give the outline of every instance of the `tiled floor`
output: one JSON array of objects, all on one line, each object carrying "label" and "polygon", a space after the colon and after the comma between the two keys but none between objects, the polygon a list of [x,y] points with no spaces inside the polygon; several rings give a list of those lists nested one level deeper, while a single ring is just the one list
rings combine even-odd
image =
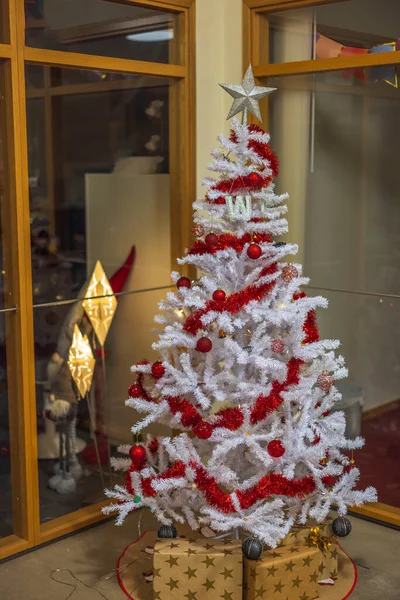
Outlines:
[{"label": "tiled floor", "polygon": [[[126,597],[120,589],[114,571],[117,559],[124,547],[137,537],[137,528],[136,519],[132,518],[122,527],[115,527],[111,521],[1,564],[0,569],[0,600],[102,600],[126,600]],[[353,530],[350,536],[343,540],[343,545],[357,563],[359,572],[359,582],[351,600],[400,600],[400,584],[399,553],[400,532],[361,520],[352,518]]]}]

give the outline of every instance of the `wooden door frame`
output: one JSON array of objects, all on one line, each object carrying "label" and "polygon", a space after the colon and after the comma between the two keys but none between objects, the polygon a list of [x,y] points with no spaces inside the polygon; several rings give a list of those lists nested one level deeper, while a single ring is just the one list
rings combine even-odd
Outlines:
[{"label": "wooden door frame", "polygon": [[[352,68],[364,68],[394,64],[400,64],[400,51],[387,53],[317,60],[310,60],[273,64],[268,63],[268,41],[269,29],[267,15],[273,12],[298,9],[338,2],[345,2],[349,0],[243,0],[243,70],[247,69],[250,62],[253,66],[254,73],[257,79],[263,78],[296,75],[341,70]],[[355,514],[391,525],[400,526],[400,508],[378,502],[376,503],[369,503],[359,508],[352,508],[351,512]],[[265,98],[261,107],[264,125],[268,125],[268,98]]]},{"label": "wooden door frame", "polygon": [[190,225],[192,217],[191,205],[196,192],[195,148],[195,0],[107,0],[114,2],[170,12],[176,14],[176,27],[181,37],[174,46],[173,62],[166,64],[96,56],[34,48],[25,46],[24,0],[2,0],[2,15],[6,22],[7,36],[6,43],[0,43],[0,64],[4,71],[5,115],[1,120],[6,149],[6,191],[2,207],[3,243],[7,249],[4,269],[7,275],[5,308],[6,312],[9,419],[11,446],[11,467],[13,506],[13,534],[0,540],[0,559],[4,558],[67,534],[104,519],[101,509],[108,501],[89,506],[46,523],[40,524],[39,502],[34,343],[30,231],[26,113],[25,63],[51,67],[99,69],[103,71],[126,72],[145,76],[166,78],[170,83],[170,127],[173,132],[170,136],[171,192],[171,263],[176,266],[176,257],[182,255],[191,242]]}]

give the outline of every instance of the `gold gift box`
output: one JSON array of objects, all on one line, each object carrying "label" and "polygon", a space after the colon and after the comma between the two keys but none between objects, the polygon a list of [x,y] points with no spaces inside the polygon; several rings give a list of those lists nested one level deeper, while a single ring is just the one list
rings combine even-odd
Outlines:
[{"label": "gold gift box", "polygon": [[338,570],[338,544],[336,536],[333,533],[331,527],[331,521],[327,521],[320,523],[311,521],[305,526],[295,526],[292,530],[281,542],[280,547],[290,545],[294,546],[299,545],[305,545],[318,548],[320,552],[319,577],[319,582],[329,578],[336,579]]},{"label": "gold gift box", "polygon": [[243,599],[248,600],[267,599],[271,598],[285,600],[313,600],[318,598],[318,587],[320,556],[318,548],[297,544],[280,547],[274,550],[264,551],[261,559],[255,562],[244,558],[244,570]]},{"label": "gold gift box", "polygon": [[157,541],[154,550],[154,577],[153,582],[154,600],[201,600],[205,596],[209,600],[242,600],[243,576],[243,566],[241,542],[237,540],[183,539],[162,539]]}]

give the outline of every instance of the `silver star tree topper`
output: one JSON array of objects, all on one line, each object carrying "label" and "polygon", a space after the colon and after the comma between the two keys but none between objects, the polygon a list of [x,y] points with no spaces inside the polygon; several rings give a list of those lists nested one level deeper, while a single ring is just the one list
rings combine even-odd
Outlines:
[{"label": "silver star tree topper", "polygon": [[256,87],[252,67],[250,64],[243,79],[242,84],[237,85],[233,84],[219,84],[222,88],[230,94],[234,99],[232,106],[227,117],[228,120],[235,115],[243,111],[243,123],[247,125],[248,112],[252,113],[259,121],[262,121],[259,105],[259,100],[264,97],[272,93],[276,88],[263,87],[257,86]]}]

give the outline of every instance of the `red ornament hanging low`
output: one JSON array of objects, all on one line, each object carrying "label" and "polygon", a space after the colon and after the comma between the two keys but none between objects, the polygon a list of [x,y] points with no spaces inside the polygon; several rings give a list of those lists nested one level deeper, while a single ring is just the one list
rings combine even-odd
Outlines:
[{"label": "red ornament hanging low", "polygon": [[200,439],[209,439],[211,436],[213,432],[213,428],[211,424],[205,421],[202,421],[195,425],[192,430],[194,435]]},{"label": "red ornament hanging low", "polygon": [[285,348],[284,342],[283,341],[279,339],[276,339],[272,342],[271,347],[272,352],[277,353],[283,353]]},{"label": "red ornament hanging low", "polygon": [[132,466],[137,470],[139,470],[143,467],[146,460],[146,451],[144,447],[140,444],[136,444],[130,448],[129,452],[129,456],[132,462]]},{"label": "red ornament hanging low", "polygon": [[204,235],[205,231],[204,227],[200,224],[195,224],[192,229],[192,234],[196,237],[201,237]]},{"label": "red ornament hanging low", "polygon": [[209,248],[211,249],[216,247],[218,243],[218,237],[217,235],[213,233],[210,233],[206,235],[205,240],[206,243]]},{"label": "red ornament hanging low", "polygon": [[317,386],[322,390],[326,392],[329,392],[332,387],[333,386],[335,381],[334,377],[330,374],[325,371],[317,377]]},{"label": "red ornament hanging low", "polygon": [[270,456],[274,458],[280,458],[285,452],[285,448],[280,440],[273,440],[267,445],[267,450]]},{"label": "red ornament hanging low", "polygon": [[282,279],[286,282],[291,282],[293,279],[298,277],[298,270],[292,265],[286,265],[282,270]]},{"label": "red ornament hanging low", "polygon": [[247,251],[247,256],[252,259],[258,259],[262,255],[262,251],[261,247],[257,244],[253,243],[251,243],[248,248]]},{"label": "red ornament hanging low", "polygon": [[226,293],[221,289],[216,289],[218,290],[215,290],[212,296],[213,300],[217,302],[221,302],[225,301],[226,297]]},{"label": "red ornament hanging low", "polygon": [[128,392],[130,398],[139,398],[143,396],[142,390],[140,385],[136,383],[134,383],[129,387]]},{"label": "red ornament hanging low", "polygon": [[161,378],[165,373],[165,368],[163,365],[161,361],[156,361],[158,362],[153,363],[151,369],[152,375],[157,379]]},{"label": "red ornament hanging low", "polygon": [[201,337],[197,342],[196,349],[201,352],[203,353],[207,353],[211,350],[213,345],[211,340],[207,337]]},{"label": "red ornament hanging low", "polygon": [[182,276],[177,280],[176,284],[178,288],[184,287],[185,288],[191,288],[191,282],[189,278]]}]

